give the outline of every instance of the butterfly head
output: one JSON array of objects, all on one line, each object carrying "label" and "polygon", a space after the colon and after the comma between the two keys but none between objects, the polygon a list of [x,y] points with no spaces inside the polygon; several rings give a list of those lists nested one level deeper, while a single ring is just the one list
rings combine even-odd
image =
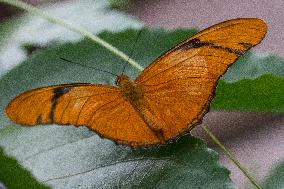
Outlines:
[{"label": "butterfly head", "polygon": [[131,80],[129,78],[127,75],[121,74],[121,75],[117,77],[116,84],[120,89],[124,97],[126,97],[129,101],[129,102],[138,104],[143,97],[142,89],[141,88],[138,84]]},{"label": "butterfly head", "polygon": [[121,87],[122,86],[127,84],[127,82],[128,84],[130,80],[128,76],[123,74],[122,74],[118,76],[117,77],[116,82],[115,82],[117,86]]}]

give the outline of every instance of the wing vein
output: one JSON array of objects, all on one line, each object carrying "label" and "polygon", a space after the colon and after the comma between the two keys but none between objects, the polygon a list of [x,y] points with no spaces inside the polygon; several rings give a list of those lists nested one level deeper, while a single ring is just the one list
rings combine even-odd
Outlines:
[{"label": "wing vein", "polygon": [[172,66],[171,66],[166,69],[162,71],[157,73],[150,77],[145,80],[144,80],[140,83],[143,83],[153,78],[153,77],[157,77],[156,76],[161,74],[174,67],[178,66],[178,64],[179,64],[186,61],[190,58],[192,58],[196,56],[196,54],[190,57],[187,57],[187,58],[179,62],[178,62]]},{"label": "wing vein", "polygon": [[180,80],[193,79],[199,79],[199,78],[211,80],[217,79],[218,78],[213,78],[203,77],[189,76],[191,77],[180,78],[176,78],[169,80],[166,81],[161,83],[153,84],[149,85],[149,84],[143,86],[156,86],[166,84],[170,82],[172,82],[176,80]]},{"label": "wing vein", "polygon": [[89,120],[88,122],[87,120],[87,125],[91,125],[89,124],[91,120],[92,122],[92,120],[94,117],[96,113],[97,112],[102,108],[109,104],[114,103],[112,102],[118,101],[116,100],[120,97],[116,97],[115,99],[109,102],[104,104],[94,111],[92,116]]}]

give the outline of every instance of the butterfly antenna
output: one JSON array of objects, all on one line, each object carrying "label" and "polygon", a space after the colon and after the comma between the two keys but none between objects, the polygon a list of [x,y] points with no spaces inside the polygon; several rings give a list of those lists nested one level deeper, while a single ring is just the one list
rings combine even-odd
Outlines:
[{"label": "butterfly antenna", "polygon": [[99,71],[107,73],[115,76],[117,77],[119,76],[111,72],[104,70],[98,69],[93,67],[80,64],[81,63],[74,62],[64,58],[60,58],[60,59],[70,63],[73,64],[83,67],[89,68]]},{"label": "butterfly antenna", "polygon": [[137,35],[136,39],[132,46],[132,49],[129,57],[128,58],[128,59],[124,65],[122,73],[123,74],[125,70],[127,65],[129,64],[127,63],[128,61],[133,55],[135,49],[135,45],[136,45],[139,38],[143,30],[142,28]]}]

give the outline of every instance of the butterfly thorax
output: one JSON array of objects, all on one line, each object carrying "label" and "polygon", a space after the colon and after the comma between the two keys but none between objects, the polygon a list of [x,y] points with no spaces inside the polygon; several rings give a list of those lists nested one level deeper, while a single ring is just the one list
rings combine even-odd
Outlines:
[{"label": "butterfly thorax", "polygon": [[141,87],[134,82],[135,81],[130,80],[128,76],[121,74],[123,75],[118,76],[116,82],[116,84],[120,89],[124,97],[132,104],[134,104],[133,103],[138,105],[141,101],[143,97],[143,93]]}]

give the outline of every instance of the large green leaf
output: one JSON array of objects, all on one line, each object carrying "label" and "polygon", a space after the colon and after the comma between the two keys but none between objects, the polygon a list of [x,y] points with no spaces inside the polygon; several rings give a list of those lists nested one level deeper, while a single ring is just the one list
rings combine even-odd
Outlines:
[{"label": "large green leaf", "polygon": [[30,170],[38,180],[55,188],[186,188],[190,189],[201,188],[207,189],[230,188],[234,188],[229,178],[229,171],[219,166],[216,152],[209,149],[200,140],[190,136],[186,136],[180,139],[175,143],[149,149],[131,149],[128,147],[116,145],[108,140],[102,139],[92,133],[85,128],[65,127],[51,127],[37,127],[29,129],[18,127],[12,131],[5,131],[8,127],[4,129],[0,130],[0,145],[4,147],[6,152],[17,158],[22,165]]},{"label": "large green leaf", "polygon": [[212,106],[213,109],[224,110],[246,111],[269,112],[284,112],[284,78],[268,74],[260,77],[253,80],[247,79],[241,80],[235,83],[227,83],[223,81],[220,81],[217,88],[216,96],[213,101]]},{"label": "large green leaf", "polygon": [[[119,74],[122,70],[125,62],[99,46],[87,40],[76,43],[69,43],[35,53],[32,57],[16,68],[12,70],[0,79],[0,106],[1,110],[0,125],[6,128],[0,129],[0,144],[8,155],[15,157],[21,164],[32,172],[37,179],[56,188],[63,187],[100,187],[111,188],[115,187],[132,188],[234,188],[228,177],[229,172],[218,165],[216,153],[207,148],[199,140],[189,136],[182,137],[177,143],[152,149],[131,150],[127,147],[114,145],[111,141],[101,138],[84,128],[50,126],[46,127],[22,128],[10,125],[3,112],[4,108],[11,98],[23,91],[42,86],[64,83],[81,82],[104,83],[113,85],[115,78],[111,75],[64,62],[59,57],[63,57],[85,65],[91,66]],[[258,111],[272,111],[283,112],[283,105],[281,108],[281,98],[272,105],[267,106],[275,96],[275,89],[266,87],[267,83],[275,85],[283,85],[283,79],[272,75],[266,75],[253,80],[253,76],[248,80],[240,80],[244,77],[239,73],[239,82],[231,83],[220,82],[213,108],[224,109]],[[166,50],[195,32],[195,30],[177,30],[172,32],[145,29],[135,45],[133,58],[145,67],[162,52]],[[120,33],[103,33],[99,36],[130,55],[138,32],[134,30],[128,30]],[[249,102],[243,97],[250,94],[238,89],[238,87],[253,91],[253,97],[262,98],[263,103]],[[133,79],[139,74],[137,70],[128,65],[125,72]],[[221,100],[227,96],[236,99],[242,103],[223,103],[230,100]],[[279,87],[276,98],[284,92]],[[270,72],[281,77],[281,69],[278,73]],[[278,62],[270,63],[269,67],[275,66]],[[265,94],[261,93],[262,89],[265,89]],[[252,87],[257,84],[257,88]]]},{"label": "large green leaf", "polygon": [[[48,21],[36,16],[27,15],[20,18],[12,19],[0,24],[0,76],[4,74],[9,69],[25,60],[29,54],[29,51],[39,48],[45,48],[55,43],[63,43],[69,41],[77,41],[82,39],[82,36],[67,29],[61,26],[50,23]],[[121,12],[110,9],[111,3],[107,0],[86,0],[84,1],[65,1],[47,6],[41,7],[42,10],[52,15],[66,20],[72,24],[79,26],[95,34],[99,33],[106,30],[108,31],[115,32],[123,30],[127,28],[141,28],[142,24],[134,18]]]},{"label": "large green leaf", "polygon": [[254,53],[249,52],[244,55],[234,64],[231,67],[228,71],[228,73],[223,76],[222,79],[223,80],[227,82],[235,82],[241,79],[255,79],[260,76],[264,74],[273,74],[280,77],[284,77],[284,59],[281,57],[275,55]]},{"label": "large green leaf", "polygon": [[[87,65],[110,71],[114,73],[120,73],[125,63],[121,60],[104,49],[87,40],[77,43],[70,43],[35,53],[31,58],[5,75],[0,80],[0,89],[1,125],[6,127],[0,129],[0,145],[8,155],[14,157],[42,183],[58,188],[74,188],[78,187],[85,188],[186,188],[234,188],[229,177],[229,171],[219,165],[216,152],[209,149],[200,140],[190,136],[184,136],[175,143],[150,149],[138,149],[134,150],[124,146],[119,146],[106,139],[101,139],[95,134],[84,127],[76,128],[72,126],[68,127],[49,126],[43,127],[26,128],[10,125],[4,114],[3,109],[10,99],[21,91],[45,85],[75,82],[89,82],[113,84],[115,79],[113,76],[83,67],[72,65],[59,59],[63,57]],[[133,57],[145,66],[151,62],[156,56],[169,47],[196,31],[178,30],[174,32],[166,32],[162,30],[144,30],[141,39],[137,42]],[[129,30],[118,34],[105,33],[101,34],[102,38],[129,54],[132,50],[132,45],[137,35],[137,31]],[[132,78],[136,77],[139,71],[127,65],[126,72]]]},{"label": "large green leaf", "polygon": [[31,173],[22,168],[14,159],[5,155],[4,155],[3,151],[0,146],[0,189],[4,189],[2,184],[1,183],[1,182],[10,189],[19,189],[17,188],[26,189],[45,189],[49,188],[49,187],[42,185],[44,184],[39,183],[32,177]]}]

